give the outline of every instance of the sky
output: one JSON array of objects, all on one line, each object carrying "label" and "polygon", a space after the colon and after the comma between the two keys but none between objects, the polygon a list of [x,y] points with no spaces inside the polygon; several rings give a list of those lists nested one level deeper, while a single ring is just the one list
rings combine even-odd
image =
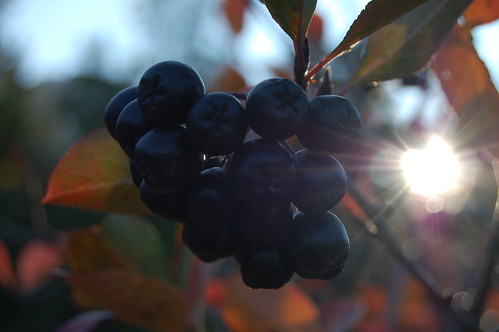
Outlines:
[{"label": "sky", "polygon": [[[72,1],[62,0],[10,0],[5,12],[0,37],[6,47],[16,51],[21,55],[20,78],[24,84],[33,86],[47,80],[65,79],[78,74],[81,64],[88,59],[88,46],[96,42],[106,46],[102,56],[109,73],[118,73],[126,71],[127,67],[132,65],[146,47],[144,39],[138,26],[140,22],[135,15],[140,8],[140,0],[76,0]],[[368,0],[322,1],[318,0],[317,12],[332,19],[326,21],[326,39],[330,41],[332,47],[346,31]],[[238,42],[247,47],[245,65],[257,67],[263,63],[273,63],[282,61],[282,52],[268,36],[265,30],[258,26],[258,22],[250,19],[248,23],[253,26],[245,32]],[[499,87],[499,64],[497,60],[499,45],[495,40],[499,32],[499,21],[474,30],[474,38],[479,54],[488,65],[495,84]],[[338,35],[327,35],[327,31],[335,31]]]}]

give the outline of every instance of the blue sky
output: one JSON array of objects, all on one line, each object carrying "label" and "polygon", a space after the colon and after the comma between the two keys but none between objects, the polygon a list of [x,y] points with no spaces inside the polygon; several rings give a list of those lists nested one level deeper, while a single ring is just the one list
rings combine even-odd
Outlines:
[{"label": "blue sky", "polygon": [[[11,0],[5,13],[1,38],[7,47],[18,51],[21,56],[21,78],[24,82],[33,85],[48,79],[58,79],[70,77],[78,73],[79,67],[85,59],[87,46],[93,41],[107,46],[103,60],[110,72],[118,73],[122,72],[135,61],[146,47],[144,39],[138,27],[139,21],[134,15],[140,8],[138,0],[77,0],[73,1],[61,0]],[[332,15],[327,31],[335,31],[339,34],[344,33],[368,0],[319,1],[317,11],[325,15]],[[250,29],[239,42],[249,47],[247,53],[251,56],[244,60],[251,66],[263,62],[277,62],[281,60],[282,50],[276,48],[271,40],[266,40],[266,34],[258,29]],[[499,86],[499,64],[497,60],[499,45],[495,40],[499,32],[499,22],[477,28],[474,33],[475,42],[480,55],[488,63],[495,85]],[[325,36],[334,43],[339,36]],[[119,63],[112,60],[119,58]]]}]

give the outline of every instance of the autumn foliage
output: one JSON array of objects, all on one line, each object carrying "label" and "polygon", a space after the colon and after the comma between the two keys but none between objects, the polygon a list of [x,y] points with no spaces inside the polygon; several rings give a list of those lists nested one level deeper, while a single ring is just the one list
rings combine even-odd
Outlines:
[{"label": "autumn foliage", "polygon": [[[264,6],[277,24],[292,41],[295,62],[286,74],[312,93],[320,89],[357,98],[369,133],[362,155],[344,159],[355,185],[337,209],[345,218],[352,241],[353,252],[343,277],[329,281],[295,280],[281,289],[273,291],[250,290],[243,285],[237,271],[228,263],[205,264],[193,256],[183,245],[178,228],[170,220],[150,221],[150,213],[140,200],[138,192],[130,177],[128,159],[113,139],[102,129],[90,133],[74,144],[54,168],[42,204],[90,210],[109,215],[97,226],[63,233],[55,242],[34,242],[25,248],[17,266],[13,266],[6,247],[0,239],[0,286],[21,293],[48,278],[53,278],[53,268],[59,267],[57,275],[71,286],[72,301],[83,311],[110,309],[116,318],[139,328],[168,332],[213,330],[222,325],[233,332],[278,331],[441,331],[448,327],[463,331],[494,326],[490,311],[496,315],[499,309],[496,290],[487,276],[471,285],[457,274],[476,273],[450,250],[477,243],[491,249],[470,258],[483,257],[482,271],[487,269],[487,259],[497,260],[497,234],[488,245],[475,238],[467,242],[456,237],[471,233],[464,219],[478,219],[472,212],[450,215],[422,213],[423,207],[397,213],[397,204],[386,207],[392,197],[370,180],[366,166],[384,145],[401,145],[397,138],[404,135],[416,137],[430,129],[418,127],[416,121],[393,137],[375,126],[382,111],[367,102],[366,92],[383,86],[383,82],[405,79],[417,75],[433,78],[443,96],[442,117],[454,119],[456,124],[452,136],[458,149],[468,155],[479,156],[481,171],[489,177],[485,189],[474,186],[467,197],[487,195],[490,213],[483,217],[478,238],[497,233],[499,221],[494,213],[497,191],[497,161],[499,157],[499,97],[486,65],[480,58],[473,44],[472,32],[475,27],[495,21],[499,16],[499,2],[489,0],[374,0],[360,13],[344,37],[333,50],[324,51],[317,63],[310,63],[308,39],[317,41],[324,37],[326,16],[315,12],[317,0],[270,1],[223,0],[220,7],[234,35],[241,33],[245,26],[245,16],[255,6]],[[212,89],[243,93],[248,90],[243,74],[233,65],[221,71]],[[456,304],[456,300],[470,295],[470,288],[486,293],[470,299],[464,307]],[[350,73],[345,77],[335,76],[337,67]],[[427,271],[442,271],[436,278],[427,278]],[[379,270],[380,265],[388,268],[392,274]],[[290,139],[290,147],[300,144]],[[431,236],[423,232],[435,229]],[[411,206],[425,205],[418,201]]]}]

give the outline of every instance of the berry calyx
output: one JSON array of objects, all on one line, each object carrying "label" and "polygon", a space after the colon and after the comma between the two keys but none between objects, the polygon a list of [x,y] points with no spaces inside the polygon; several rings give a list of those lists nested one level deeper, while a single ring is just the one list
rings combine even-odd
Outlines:
[{"label": "berry calyx", "polygon": [[230,94],[222,92],[214,92],[206,95],[197,102],[189,113],[186,124],[187,132],[198,148],[207,155],[216,156],[228,154],[244,141],[248,128],[248,124],[244,108],[238,99]]},{"label": "berry calyx", "polygon": [[286,139],[294,135],[296,131],[296,127],[305,119],[308,105],[308,99],[303,89],[297,83],[285,78],[271,78],[261,82],[251,89],[246,99],[246,108],[249,122],[251,127],[257,134],[266,139],[281,140]]},{"label": "berry calyx", "polygon": [[192,107],[201,97],[205,95],[205,88],[204,83],[196,70],[186,64],[176,61],[165,61],[156,64],[146,70],[139,81],[137,99],[140,107],[144,114],[147,121],[153,126],[168,125],[176,125],[185,123],[189,111]]}]

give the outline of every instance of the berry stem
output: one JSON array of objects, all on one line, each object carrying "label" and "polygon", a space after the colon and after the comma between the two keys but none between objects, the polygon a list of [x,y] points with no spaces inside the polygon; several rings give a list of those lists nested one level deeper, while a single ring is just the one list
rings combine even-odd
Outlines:
[{"label": "berry stem", "polygon": [[294,68],[295,82],[300,86],[306,91],[308,81],[305,77],[310,61],[310,49],[307,36],[306,35],[306,30],[303,30],[304,16],[303,18],[304,8],[304,3],[302,0],[301,5],[302,7],[300,12],[303,15],[299,15],[299,20],[298,24],[299,30],[293,44],[294,44],[295,58]]},{"label": "berry stem", "polygon": [[307,84],[308,82],[305,78],[305,74],[308,68],[309,62],[309,46],[307,37],[303,38],[299,38],[295,41],[294,45],[295,51],[295,61],[294,68],[295,82],[299,85],[306,91]]}]

